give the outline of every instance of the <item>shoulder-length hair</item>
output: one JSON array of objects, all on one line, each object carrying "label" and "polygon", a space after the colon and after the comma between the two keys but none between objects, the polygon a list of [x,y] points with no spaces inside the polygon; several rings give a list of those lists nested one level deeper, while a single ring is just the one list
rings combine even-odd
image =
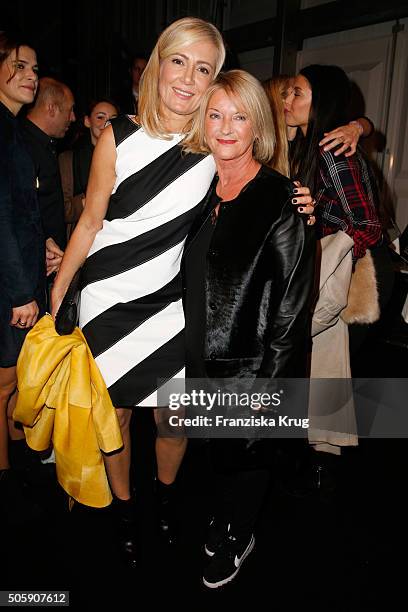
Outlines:
[{"label": "shoulder-length hair", "polygon": [[265,80],[262,84],[268,98],[270,104],[274,125],[276,141],[274,152],[270,165],[274,169],[289,178],[290,171],[289,168],[289,150],[286,125],[284,117],[284,100],[287,96],[292,80],[288,75],[280,75]]},{"label": "shoulder-length hair", "polygon": [[237,99],[241,102],[243,109],[248,115],[251,122],[254,134],[253,157],[261,163],[268,164],[273,156],[275,141],[275,134],[271,111],[267,96],[259,81],[249,73],[242,70],[232,70],[224,73],[220,73],[213,83],[205,93],[201,102],[199,111],[193,121],[190,132],[183,141],[183,149],[187,152],[201,153],[210,152],[205,137],[205,119],[209,102],[213,94],[219,90],[224,90],[228,95]]},{"label": "shoulder-length hair", "polygon": [[139,90],[138,115],[138,120],[149,135],[165,139],[170,138],[164,130],[160,116],[160,100],[158,87],[161,61],[173,54],[179,52],[182,47],[199,42],[208,41],[212,42],[217,50],[217,60],[214,77],[218,74],[221,69],[225,59],[225,49],[222,35],[214,25],[201,19],[192,17],[187,17],[174,22],[162,32],[154,48],[141,78]]},{"label": "shoulder-length hair", "polygon": [[325,133],[348,122],[349,118],[351,95],[351,84],[345,72],[339,66],[321,65],[314,64],[304,68],[300,72],[309,82],[312,92],[312,98],[306,135],[298,134],[295,140],[291,160],[291,174],[309,187],[312,192],[316,190],[319,159],[319,143]]}]

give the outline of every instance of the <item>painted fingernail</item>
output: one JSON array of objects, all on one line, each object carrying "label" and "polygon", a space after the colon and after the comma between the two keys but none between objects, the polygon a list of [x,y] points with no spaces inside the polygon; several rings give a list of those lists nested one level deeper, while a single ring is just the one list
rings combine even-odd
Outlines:
[{"label": "painted fingernail", "polygon": [[295,198],[293,200],[292,198],[292,203],[295,204],[299,201]]},{"label": "painted fingernail", "polygon": [[303,212],[304,211],[304,207],[299,207],[297,208],[298,212]]},{"label": "painted fingernail", "polygon": [[295,194],[299,193],[299,191],[296,187],[294,190],[293,188],[293,193]]}]

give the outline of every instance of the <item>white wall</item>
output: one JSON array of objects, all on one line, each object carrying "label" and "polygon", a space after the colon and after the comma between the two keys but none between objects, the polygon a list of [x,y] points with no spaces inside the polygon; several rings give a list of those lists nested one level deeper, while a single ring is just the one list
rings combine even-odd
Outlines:
[{"label": "white wall", "polygon": [[273,65],[274,47],[271,46],[251,51],[241,53],[238,55],[241,67],[243,69],[249,72],[255,76],[260,80],[262,80],[272,77]]}]

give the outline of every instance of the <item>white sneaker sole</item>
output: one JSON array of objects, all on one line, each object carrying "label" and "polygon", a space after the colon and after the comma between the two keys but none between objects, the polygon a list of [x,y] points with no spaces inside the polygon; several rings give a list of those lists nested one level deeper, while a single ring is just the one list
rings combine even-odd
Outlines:
[{"label": "white sneaker sole", "polygon": [[[240,569],[243,562],[253,549],[255,544],[255,539],[253,534],[249,543],[247,547],[241,557],[239,561],[238,567],[237,567],[235,572],[228,577],[220,581],[213,583],[207,582],[203,576],[203,582],[206,587],[211,588],[217,588],[224,585],[233,580],[238,573]],[[208,556],[212,556],[216,553],[213,553]]]}]

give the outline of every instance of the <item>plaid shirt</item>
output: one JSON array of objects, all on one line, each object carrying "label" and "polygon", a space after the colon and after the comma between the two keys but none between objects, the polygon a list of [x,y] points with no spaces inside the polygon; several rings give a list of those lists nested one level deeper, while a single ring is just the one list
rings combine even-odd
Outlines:
[{"label": "plaid shirt", "polygon": [[381,243],[382,237],[382,228],[377,214],[372,184],[366,163],[359,153],[347,158],[343,155],[335,158],[331,151],[324,152],[321,146],[320,153],[319,174],[316,198],[316,226],[319,238],[342,230],[353,238],[354,242],[353,253],[353,259],[362,258],[367,249]]}]

